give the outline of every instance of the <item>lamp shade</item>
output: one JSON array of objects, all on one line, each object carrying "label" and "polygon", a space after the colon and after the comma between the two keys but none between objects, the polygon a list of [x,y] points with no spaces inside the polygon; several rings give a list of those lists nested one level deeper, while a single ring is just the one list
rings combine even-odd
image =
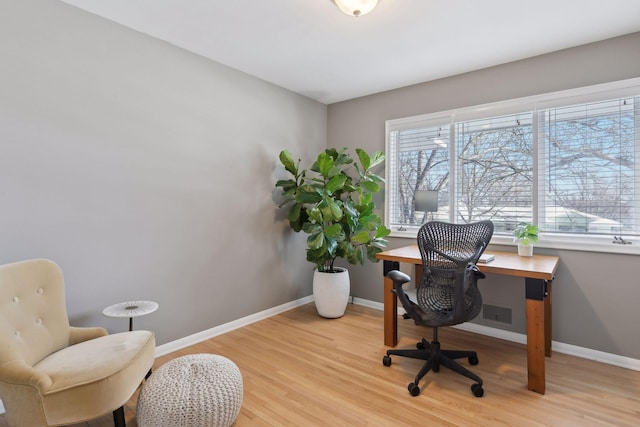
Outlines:
[{"label": "lamp shade", "polygon": [[423,212],[436,212],[438,209],[438,191],[424,190],[419,190],[415,192],[415,210]]},{"label": "lamp shade", "polygon": [[333,0],[339,9],[344,13],[348,15],[358,17],[369,13],[377,6],[378,0]]}]

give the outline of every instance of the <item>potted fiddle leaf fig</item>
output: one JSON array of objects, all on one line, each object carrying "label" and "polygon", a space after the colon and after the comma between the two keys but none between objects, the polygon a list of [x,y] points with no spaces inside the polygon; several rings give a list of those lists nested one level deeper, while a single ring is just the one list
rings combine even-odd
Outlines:
[{"label": "potted fiddle leaf fig", "polygon": [[539,227],[536,225],[531,223],[521,222],[514,230],[514,241],[518,243],[518,254],[521,256],[532,256],[533,252],[533,244],[538,242],[539,234]]},{"label": "potted fiddle leaf fig", "polygon": [[[380,217],[374,213],[375,207],[372,194],[379,192],[384,179],[372,171],[384,162],[384,153],[379,151],[369,154],[362,149],[356,149],[357,157],[356,162],[345,149],[329,148],[320,153],[310,168],[301,168],[300,160],[294,161],[292,154],[284,149],[278,157],[291,178],[277,181],[276,186],[282,189],[283,201],[279,207],[288,209],[289,226],[295,231],[307,233],[306,259],[315,265],[313,286],[315,303],[320,315],[324,317],[342,317],[348,302],[350,286],[347,269],[334,265],[336,258],[342,258],[351,264],[363,264],[367,259],[377,263],[375,256],[388,244],[386,238],[391,231],[383,225]],[[342,281],[334,290],[327,282]]]}]

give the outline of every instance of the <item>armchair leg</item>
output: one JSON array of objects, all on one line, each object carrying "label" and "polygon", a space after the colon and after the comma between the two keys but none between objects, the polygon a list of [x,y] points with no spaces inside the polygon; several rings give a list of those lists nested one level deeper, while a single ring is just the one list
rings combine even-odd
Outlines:
[{"label": "armchair leg", "polygon": [[117,427],[126,427],[126,424],[124,414],[124,407],[122,406],[114,411],[113,410],[114,426]]}]

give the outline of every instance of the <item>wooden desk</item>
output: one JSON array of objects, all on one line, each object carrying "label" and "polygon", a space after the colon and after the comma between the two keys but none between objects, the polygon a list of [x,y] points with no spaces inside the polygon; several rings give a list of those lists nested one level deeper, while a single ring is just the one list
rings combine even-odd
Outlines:
[{"label": "wooden desk", "polygon": [[[528,375],[528,389],[543,394],[545,393],[545,356],[551,357],[552,323],[552,282],[559,263],[559,258],[555,256],[535,255],[531,257],[521,257],[514,253],[491,251],[485,252],[494,255],[495,259],[487,264],[479,263],[478,267],[483,273],[499,274],[525,278],[526,316],[527,353]],[[400,262],[416,265],[416,275],[421,274],[422,262],[419,250],[416,244],[382,252],[377,254],[377,258],[384,261],[384,344],[393,347],[397,345],[397,299],[393,291],[393,281],[386,277],[389,271],[399,268]]]}]

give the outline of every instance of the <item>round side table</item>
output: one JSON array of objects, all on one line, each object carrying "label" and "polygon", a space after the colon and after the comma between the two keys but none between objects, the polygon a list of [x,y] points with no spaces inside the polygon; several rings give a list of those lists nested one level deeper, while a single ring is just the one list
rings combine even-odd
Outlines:
[{"label": "round side table", "polygon": [[110,317],[129,317],[129,331],[133,331],[133,318],[149,314],[157,310],[159,306],[156,302],[150,301],[129,301],[127,302],[118,303],[108,307],[103,310],[103,315]]}]

